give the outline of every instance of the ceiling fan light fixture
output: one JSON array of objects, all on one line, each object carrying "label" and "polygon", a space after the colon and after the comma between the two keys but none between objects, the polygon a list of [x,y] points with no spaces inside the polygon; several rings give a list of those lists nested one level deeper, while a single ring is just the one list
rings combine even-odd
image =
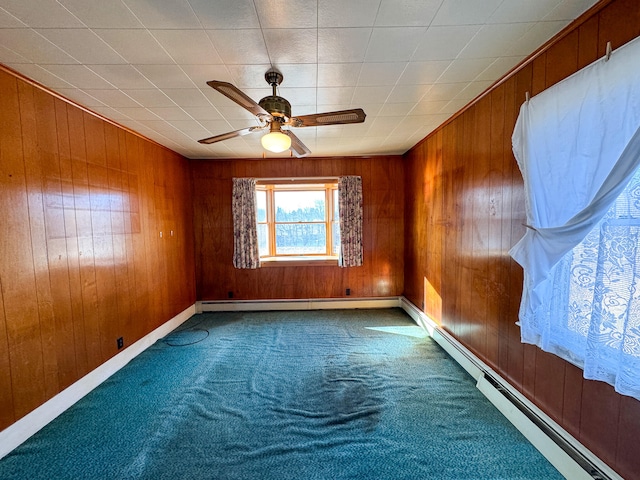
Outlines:
[{"label": "ceiling fan light fixture", "polygon": [[291,146],[291,138],[287,135],[279,131],[272,131],[264,135],[261,139],[262,146],[267,150],[274,153],[279,153],[289,149]]}]

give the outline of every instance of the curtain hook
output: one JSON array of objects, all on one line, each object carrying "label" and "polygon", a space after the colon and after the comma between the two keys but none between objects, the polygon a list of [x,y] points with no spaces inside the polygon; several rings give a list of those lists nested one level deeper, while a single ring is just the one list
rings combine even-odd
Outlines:
[{"label": "curtain hook", "polygon": [[528,103],[530,99],[530,94],[528,90],[525,94],[525,101]]},{"label": "curtain hook", "polygon": [[604,61],[608,61],[610,59],[612,51],[612,46],[610,40],[606,45],[606,60]]}]

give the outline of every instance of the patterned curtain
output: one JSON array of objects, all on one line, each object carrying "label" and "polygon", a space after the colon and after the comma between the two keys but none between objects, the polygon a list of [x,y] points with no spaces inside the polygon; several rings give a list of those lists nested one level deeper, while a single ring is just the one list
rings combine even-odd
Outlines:
[{"label": "patterned curtain", "polygon": [[255,193],[256,183],[255,179],[251,178],[233,178],[232,203],[232,208],[234,231],[234,245],[233,264],[235,268],[250,269],[254,269],[260,266],[257,234],[256,211],[256,197]]},{"label": "patterned curtain", "polygon": [[339,207],[341,248],[339,262],[340,267],[348,267],[361,266],[363,262],[363,247],[362,236],[363,210],[362,181],[360,176],[345,176],[339,178],[338,187]]}]

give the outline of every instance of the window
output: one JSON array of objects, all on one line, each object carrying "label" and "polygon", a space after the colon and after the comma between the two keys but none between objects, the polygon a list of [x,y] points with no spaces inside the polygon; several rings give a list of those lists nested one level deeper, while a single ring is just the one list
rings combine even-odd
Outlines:
[{"label": "window", "polygon": [[261,260],[289,260],[302,259],[306,260],[337,259],[340,246],[337,181],[327,181],[320,183],[258,183],[256,187],[257,221],[259,253]]},{"label": "window", "polygon": [[640,235],[640,72],[632,63],[640,54],[640,42],[638,38],[615,51],[617,56],[597,61],[525,102],[521,107],[512,138],[514,152],[524,179],[527,219],[527,229],[524,236],[511,250],[511,255],[524,269],[523,296],[519,315],[522,341],[537,345],[583,368],[585,378],[608,382],[620,393],[640,400]]}]

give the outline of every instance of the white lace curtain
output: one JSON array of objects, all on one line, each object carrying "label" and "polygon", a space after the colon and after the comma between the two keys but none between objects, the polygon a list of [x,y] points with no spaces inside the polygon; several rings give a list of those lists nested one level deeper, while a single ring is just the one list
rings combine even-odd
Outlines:
[{"label": "white lace curtain", "polygon": [[362,179],[358,176],[344,176],[339,178],[338,186],[340,231],[341,245],[339,263],[340,267],[350,267],[361,266],[363,262],[363,249],[362,236],[363,212]]},{"label": "white lace curtain", "polygon": [[513,136],[513,149],[525,182],[528,230],[511,251],[513,258],[523,266],[525,277],[520,314],[522,342],[535,344],[583,368],[585,377],[607,381],[621,393],[640,398],[640,303],[636,300],[640,265],[636,256],[639,238],[637,214],[640,210],[640,184],[629,183],[640,164],[640,38],[614,51],[608,62],[603,58],[533,98],[522,106]]},{"label": "white lace curtain", "polygon": [[233,263],[234,267],[241,269],[254,269],[260,266],[257,232],[256,213],[256,181],[252,178],[233,178],[232,199],[232,209],[234,233],[234,244]]}]

